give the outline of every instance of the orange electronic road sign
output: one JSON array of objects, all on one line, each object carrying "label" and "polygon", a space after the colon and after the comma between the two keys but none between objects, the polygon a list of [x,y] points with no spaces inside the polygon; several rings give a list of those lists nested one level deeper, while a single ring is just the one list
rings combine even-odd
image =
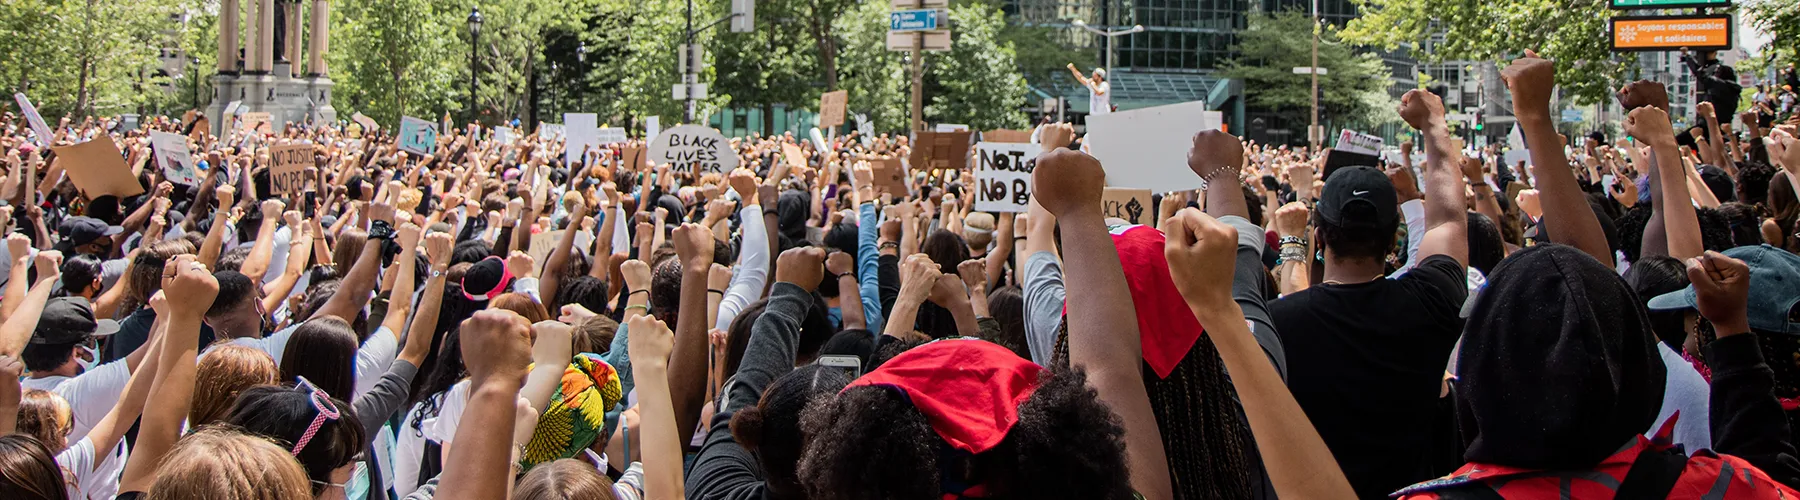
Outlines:
[{"label": "orange electronic road sign", "polygon": [[1695,50],[1723,50],[1733,47],[1734,23],[1730,15],[1690,15],[1686,16],[1620,16],[1611,19],[1611,46],[1613,51],[1670,51],[1685,47]]}]

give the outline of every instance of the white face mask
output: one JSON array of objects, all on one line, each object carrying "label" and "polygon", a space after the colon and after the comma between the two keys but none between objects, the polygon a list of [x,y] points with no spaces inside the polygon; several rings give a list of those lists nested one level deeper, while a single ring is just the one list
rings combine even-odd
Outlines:
[{"label": "white face mask", "polygon": [[82,373],[92,369],[99,364],[97,352],[92,348],[85,345],[77,346],[77,351],[75,354],[75,360],[78,364]]}]

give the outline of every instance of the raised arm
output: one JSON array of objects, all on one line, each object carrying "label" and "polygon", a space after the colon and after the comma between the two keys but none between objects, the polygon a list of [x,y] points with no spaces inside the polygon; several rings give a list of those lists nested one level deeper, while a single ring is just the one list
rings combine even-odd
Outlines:
[{"label": "raised arm", "polygon": [[[39,279],[23,297],[14,313],[6,318],[5,322],[0,324],[0,355],[19,356],[32,336],[37,326],[50,294],[60,277],[61,253],[53,250],[39,252],[34,261]],[[23,268],[25,261],[22,259],[14,263],[15,268]],[[17,281],[24,282],[23,276],[19,276]]]},{"label": "raised arm", "polygon": [[740,211],[740,227],[741,241],[738,261],[733,268],[733,277],[719,306],[713,328],[728,330],[730,324],[743,309],[763,295],[770,273],[769,233],[766,228],[754,174],[747,169],[740,168],[729,175],[728,179],[733,191],[737,192],[743,205]]},{"label": "raised arm", "polygon": [[198,340],[202,317],[218,294],[218,283],[206,266],[197,263],[191,255],[182,255],[170,260],[165,267],[163,294],[181,298],[171,301],[169,319],[150,392],[158,396],[144,411],[131,457],[127,462],[119,484],[121,492],[146,492],[154,480],[157,467],[178,439],[182,425],[191,407],[196,371],[195,360],[198,353]]},{"label": "raised arm", "polygon": [[265,311],[277,311],[282,303],[292,292],[301,276],[306,272],[308,263],[313,252],[316,224],[301,219],[299,211],[288,210],[284,215],[290,234],[287,262],[280,276],[263,286],[264,295],[262,301]]},{"label": "raised arm", "polygon": [[[146,355],[147,361],[138,369],[132,371],[129,382],[120,398],[110,411],[93,426],[86,435],[96,453],[110,453],[142,414],[158,368],[161,352],[165,349],[167,322],[161,315],[153,326]],[[166,304],[156,304],[165,301],[163,293],[159,292],[149,300],[158,311],[168,311]]]},{"label": "raised arm", "polygon": [[[631,320],[629,346],[641,420],[644,472],[644,491],[646,500],[677,500],[685,498],[682,468],[683,458],[682,449],[692,431],[693,423],[679,416],[672,400],[674,392],[671,380],[670,355],[676,348],[674,336],[665,323],[652,316],[640,316]],[[705,335],[699,335],[701,347],[705,347]]]},{"label": "raised arm", "polygon": [[[375,285],[380,266],[382,247],[386,240],[370,237],[365,243],[361,253],[342,281],[339,291],[325,302],[313,316],[330,315],[342,318],[354,318],[367,304]],[[368,205],[370,216],[376,223],[392,224],[394,213],[393,206],[385,202],[375,202]]]},{"label": "raised arm", "polygon": [[674,401],[676,430],[682,443],[689,443],[698,422],[705,395],[708,363],[707,348],[707,330],[711,325],[706,324],[707,284],[714,255],[714,242],[709,229],[697,224],[682,224],[673,237],[681,267],[679,310],[685,313],[679,316],[676,327],[680,339],[674,346],[674,358],[668,361],[668,382]]},{"label": "raised arm", "polygon": [[[10,321],[23,303],[31,285],[28,281],[31,259],[31,239],[25,235],[14,233],[6,237],[8,256],[12,263],[9,273],[9,279],[5,287],[4,297],[0,297],[0,322]],[[12,353],[15,357],[29,338],[29,332],[25,338],[13,340],[0,333],[0,354]]]},{"label": "raised arm", "polygon": [[1239,238],[1234,228],[1194,209],[1188,209],[1181,211],[1167,228],[1165,253],[1175,281],[1191,311],[1207,329],[1231,377],[1274,489],[1283,498],[1354,498],[1354,493],[1334,458],[1288,390],[1273,365],[1265,362],[1264,352],[1251,334],[1242,311],[1232,297],[1233,259]]},{"label": "raised arm", "polygon": [[251,252],[245,259],[241,266],[240,271],[255,283],[261,283],[269,266],[273,251],[274,234],[282,220],[285,204],[276,198],[262,201],[260,208],[262,219]]},{"label": "raised arm", "polygon": [[[210,267],[214,266],[222,250],[224,233],[228,225],[232,223],[233,203],[236,190],[229,186],[221,186],[217,191],[219,206],[214,210],[211,225],[199,250],[198,261]],[[191,213],[198,211],[190,209]]]},{"label": "raised arm", "polygon": [[494,431],[498,429],[511,429],[520,410],[519,392],[530,362],[529,327],[524,318],[511,311],[490,309],[477,312],[460,326],[461,348],[470,375],[471,392],[454,439],[454,446],[449,448],[436,497],[442,500],[483,500],[508,498],[513,471],[511,464],[517,461],[512,445],[514,433]]},{"label": "raised arm", "polygon": [[[1662,229],[1666,231],[1668,255],[1683,260],[1701,255],[1704,249],[1701,239],[1696,213],[1687,191],[1685,174],[1678,169],[1682,168],[1668,116],[1663,110],[1655,107],[1641,107],[1631,112],[1625,119],[1626,131],[1639,141],[1650,145],[1661,191],[1661,199],[1655,202],[1656,211],[1661,212]],[[1647,229],[1646,239],[1651,237]]]},{"label": "raised arm", "polygon": [[397,358],[417,366],[421,365],[429,353],[440,311],[447,279],[444,274],[447,270],[454,243],[453,237],[447,233],[431,233],[425,237],[425,245],[430,267],[430,273],[423,293],[420,298],[403,346]]},{"label": "raised arm", "polygon": [[1100,204],[1105,175],[1098,161],[1087,154],[1061,149],[1039,156],[1033,176],[1035,198],[1057,217],[1062,229],[1063,247],[1069,261],[1080,263],[1065,269],[1068,289],[1082,291],[1067,296],[1068,348],[1070,364],[1087,370],[1089,383],[1099,392],[1099,398],[1118,414],[1124,431],[1132,487],[1145,498],[1154,500],[1173,498],[1166,455],[1142,377],[1142,355],[1135,313],[1119,256],[1101,215]]},{"label": "raised arm", "polygon": [[[1427,228],[1419,248],[1420,259],[1434,255],[1445,255],[1466,266],[1468,259],[1467,218],[1465,214],[1467,205],[1461,168],[1461,153],[1450,140],[1442,102],[1438,96],[1423,90],[1412,90],[1401,98],[1400,114],[1411,126],[1422,133],[1426,157],[1423,174],[1426,188],[1425,215]],[[1554,138],[1535,144],[1554,144]],[[1567,162],[1554,163],[1561,166]]]}]

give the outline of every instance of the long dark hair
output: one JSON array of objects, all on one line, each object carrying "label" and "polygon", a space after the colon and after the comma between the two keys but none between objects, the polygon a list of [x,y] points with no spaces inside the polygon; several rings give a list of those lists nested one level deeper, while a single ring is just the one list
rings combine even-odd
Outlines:
[{"label": "long dark hair", "polygon": [[[308,435],[310,424],[322,414],[315,401],[313,389],[305,387],[258,386],[245,390],[232,409],[226,421],[247,433],[272,439],[291,452]],[[312,483],[312,494],[317,495],[330,483],[332,471],[352,462],[367,445],[364,430],[351,405],[336,397],[322,399],[339,416],[335,419],[327,419],[295,455],[295,459],[302,465]]]},{"label": "long dark hair", "polygon": [[355,333],[347,322],[333,316],[321,316],[307,321],[296,328],[289,338],[280,364],[281,382],[294,384],[300,377],[304,377],[317,387],[335,396],[351,397],[355,384],[354,367],[359,344]]},{"label": "long dark hair", "polygon": [[69,497],[67,486],[61,469],[48,449],[35,438],[20,434],[0,436],[0,498],[27,500],[62,500]]},{"label": "long dark hair", "polygon": [[75,254],[63,263],[60,270],[61,274],[60,285],[52,293],[52,297],[78,296],[87,291],[94,286],[94,282],[102,276],[103,266],[100,258],[89,254]]}]

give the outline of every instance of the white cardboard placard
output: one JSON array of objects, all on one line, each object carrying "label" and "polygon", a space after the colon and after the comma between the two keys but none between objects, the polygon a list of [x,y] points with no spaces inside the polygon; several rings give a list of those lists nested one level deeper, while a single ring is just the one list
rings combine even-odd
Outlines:
[{"label": "white cardboard placard", "polygon": [[1202,180],[1187,167],[1186,160],[1194,135],[1200,131],[1220,129],[1223,115],[1216,111],[1206,111],[1204,101],[1190,102],[1089,116],[1084,142],[1092,153],[1101,163],[1107,175],[1107,186],[1147,189],[1157,192],[1165,192],[1198,189]]},{"label": "white cardboard placard", "polygon": [[1024,212],[1028,209],[1031,191],[1032,170],[1035,166],[1035,160],[1042,148],[1033,144],[984,142],[976,144],[977,158],[974,170],[976,180],[974,208],[978,211],[1006,213]]}]

